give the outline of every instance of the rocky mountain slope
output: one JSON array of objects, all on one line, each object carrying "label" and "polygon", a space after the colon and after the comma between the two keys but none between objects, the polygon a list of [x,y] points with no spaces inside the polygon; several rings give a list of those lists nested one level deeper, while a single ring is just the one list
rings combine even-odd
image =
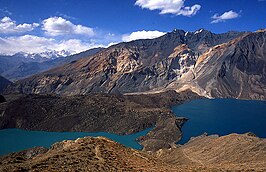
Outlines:
[{"label": "rocky mountain slope", "polygon": [[174,115],[170,109],[170,105],[179,104],[194,98],[199,98],[195,93],[187,92],[177,93],[173,91],[163,93],[150,95],[128,95],[128,96],[109,94],[91,94],[84,96],[70,96],[64,97],[48,95],[11,95],[5,96],[7,102],[0,104],[0,129],[11,128],[17,128],[29,130],[46,131],[61,131],[102,132],[108,132],[118,134],[131,134],[153,127],[153,129],[144,137],[140,138],[140,142],[145,148],[145,150],[157,150],[164,147],[169,147],[181,138],[181,127],[186,120],[185,118],[179,118]]},{"label": "rocky mountain slope", "polygon": [[108,139],[101,137],[94,138],[90,137],[83,138],[72,141],[64,141],[52,145],[50,149],[42,148],[35,148],[16,153],[13,153],[6,156],[0,157],[0,171],[7,171],[90,171],[203,171],[207,172],[212,171],[266,171],[266,140],[255,137],[249,134],[232,134],[220,137],[216,136],[202,136],[194,139],[185,145],[170,149],[162,149],[154,153],[148,153],[144,151],[139,151],[125,147]]},{"label": "rocky mountain slope", "polygon": [[70,54],[64,51],[62,52],[46,52],[38,54],[32,54],[18,53],[12,56],[0,56],[0,74],[9,79],[13,81],[14,81],[36,74],[45,71],[54,67],[62,65],[77,60],[81,58],[90,56],[95,54],[103,49],[104,48],[94,48],[77,54],[71,55],[67,55]]},{"label": "rocky mountain slope", "polygon": [[6,90],[6,88],[10,83],[11,85],[11,81],[10,81],[5,78],[1,76],[0,77],[0,93],[2,93],[5,88]]},{"label": "rocky mountain slope", "polygon": [[183,87],[186,89],[189,88],[200,94],[206,95],[210,97],[226,97],[246,99],[253,99],[266,100],[266,30],[254,32],[225,43],[215,46],[207,51],[199,57],[194,67],[190,69],[188,73],[184,75],[181,79],[167,86],[167,88],[172,88],[177,90]]},{"label": "rocky mountain slope", "polygon": [[85,58],[80,60],[45,72],[17,82],[14,86],[9,89],[10,92],[32,93],[47,93],[51,92],[59,94],[71,95],[82,94],[86,94],[92,92],[121,93],[143,92],[153,90],[161,90],[171,83],[178,80],[192,68],[194,67],[198,59],[204,52],[217,45],[225,43],[245,34],[241,32],[229,32],[222,34],[215,34],[203,29],[193,32],[186,32],[182,30],[176,30],[156,39],[148,40],[138,40],[126,43],[121,43],[110,47],[89,58]]},{"label": "rocky mountain slope", "polygon": [[188,167],[199,166],[204,167],[206,171],[266,171],[266,139],[259,138],[250,132],[246,134],[232,134],[220,137],[216,135],[206,136],[208,135],[203,135],[195,138],[191,140],[183,146],[180,146],[176,148],[167,150],[161,150],[157,152],[157,157],[165,162],[169,164],[174,164],[180,167],[184,166]]}]

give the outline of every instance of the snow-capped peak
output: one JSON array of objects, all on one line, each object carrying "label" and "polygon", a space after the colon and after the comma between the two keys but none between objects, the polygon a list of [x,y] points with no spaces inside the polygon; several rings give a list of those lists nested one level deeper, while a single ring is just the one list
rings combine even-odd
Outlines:
[{"label": "snow-capped peak", "polygon": [[40,55],[41,57],[46,58],[52,59],[54,58],[63,57],[71,55],[71,54],[70,52],[65,50],[58,51],[52,50],[54,51],[45,51],[47,52],[36,53],[36,55]]},{"label": "snow-capped peak", "polygon": [[43,58],[48,60],[49,59],[55,59],[61,57],[63,57],[71,55],[71,52],[63,50],[59,51],[53,50],[51,51],[47,51],[39,53],[33,53],[19,52],[13,55],[14,56],[21,56],[25,58],[36,59],[38,59]]},{"label": "snow-capped peak", "polygon": [[194,34],[202,33],[201,32],[205,29],[202,29],[195,31]]}]

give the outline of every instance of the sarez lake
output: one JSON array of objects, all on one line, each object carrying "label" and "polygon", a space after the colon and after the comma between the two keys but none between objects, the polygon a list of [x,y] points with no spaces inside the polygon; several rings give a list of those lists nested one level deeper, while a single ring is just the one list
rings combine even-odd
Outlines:
[{"label": "sarez lake", "polygon": [[[175,106],[172,109],[177,116],[187,117],[189,119],[182,128],[183,136],[182,140],[178,143],[184,144],[192,137],[198,136],[206,132],[210,134],[226,135],[232,133],[241,133],[252,132],[258,136],[265,138],[266,136],[266,101],[253,101],[229,99],[201,99],[188,102],[181,105]],[[19,151],[37,146],[49,147],[53,143],[64,140],[73,140],[81,137],[90,136],[104,136],[120,143],[128,147],[131,147],[135,149],[141,149],[142,147],[137,143],[135,139],[142,135],[146,135],[151,129],[149,129],[130,135],[121,136],[103,132],[94,133],[80,132],[54,132],[32,131],[28,131],[17,129],[6,129],[4,130],[0,130],[0,155],[8,154],[12,152]]]},{"label": "sarez lake", "polygon": [[173,107],[173,110],[176,115],[186,117],[189,119],[182,128],[183,135],[182,140],[178,143],[182,144],[186,143],[192,137],[201,135],[205,132],[211,134],[226,135],[232,133],[237,133],[241,134],[244,133],[251,132],[262,138],[266,138],[266,101],[243,100],[229,99],[199,99],[188,102],[178,106]]}]

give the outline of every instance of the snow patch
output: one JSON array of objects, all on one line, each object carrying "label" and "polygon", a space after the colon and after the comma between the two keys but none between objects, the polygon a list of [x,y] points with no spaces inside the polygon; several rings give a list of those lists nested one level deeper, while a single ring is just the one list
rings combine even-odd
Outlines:
[{"label": "snow patch", "polygon": [[197,34],[202,32],[204,30],[202,29],[195,31],[194,34]]}]

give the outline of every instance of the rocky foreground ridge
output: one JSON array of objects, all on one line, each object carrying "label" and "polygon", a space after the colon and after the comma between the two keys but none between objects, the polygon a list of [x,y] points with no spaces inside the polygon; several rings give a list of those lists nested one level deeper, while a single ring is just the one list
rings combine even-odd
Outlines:
[{"label": "rocky foreground ridge", "polygon": [[266,171],[266,140],[254,136],[250,134],[231,134],[229,135],[220,137],[216,136],[201,136],[192,140],[183,146],[169,149],[162,149],[154,153],[149,153],[144,151],[140,151],[125,147],[120,144],[105,138],[101,137],[94,138],[90,137],[81,138],[73,141],[65,141],[56,143],[49,149],[39,147],[12,154],[6,156],[0,157],[0,171],[51,171],[49,172],[58,171],[262,171]]},{"label": "rocky foreground ridge", "polygon": [[175,30],[155,39],[147,40],[138,40],[130,42],[117,44],[103,50],[96,54],[47,71],[19,81],[5,90],[10,93],[18,92],[27,94],[32,93],[36,94],[43,93],[54,93],[64,95],[71,95],[88,94],[92,92],[119,93],[160,92],[167,90],[174,90],[179,91],[190,89],[199,94],[208,97],[226,97],[244,99],[265,99],[266,91],[266,43],[266,31],[262,30],[255,32],[229,32],[222,34],[215,34],[203,29],[196,32],[186,32],[182,30]]}]

